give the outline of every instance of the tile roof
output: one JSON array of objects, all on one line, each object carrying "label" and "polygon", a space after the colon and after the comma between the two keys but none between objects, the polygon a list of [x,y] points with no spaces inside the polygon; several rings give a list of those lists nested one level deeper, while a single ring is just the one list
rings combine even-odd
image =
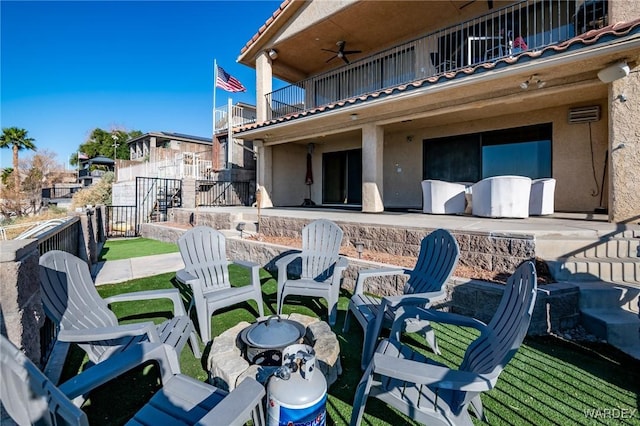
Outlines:
[{"label": "tile roof", "polygon": [[411,82],[395,86],[321,106],[300,112],[287,115],[264,122],[252,124],[244,127],[238,132],[253,130],[275,124],[289,121],[356,104],[402,92],[413,90],[437,83],[441,80],[452,80],[457,78],[511,65],[520,62],[525,62],[532,59],[549,56],[582,47],[586,45],[592,45],[628,35],[633,33],[640,32],[640,18],[631,21],[615,23],[599,29],[594,29],[558,44],[547,46],[539,50],[526,51],[514,56],[502,58],[492,62],[487,62],[454,70]]},{"label": "tile roof", "polygon": [[293,0],[284,0],[276,11],[265,22],[245,45],[241,50],[240,55],[244,54],[260,37],[275,20],[289,4],[293,2]]}]

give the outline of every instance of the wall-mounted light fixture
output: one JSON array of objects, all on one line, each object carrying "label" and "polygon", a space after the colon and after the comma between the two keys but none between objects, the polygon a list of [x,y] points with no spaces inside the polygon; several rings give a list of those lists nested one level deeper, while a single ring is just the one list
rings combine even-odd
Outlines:
[{"label": "wall-mounted light fixture", "polygon": [[278,54],[277,50],[273,49],[269,49],[267,53],[271,60],[274,60],[278,58]]},{"label": "wall-mounted light fixture", "polygon": [[529,79],[525,81],[520,84],[520,88],[524,90],[528,89],[532,84],[535,84],[537,88],[541,88],[545,87],[546,83],[545,81],[541,80],[541,79],[537,74],[533,74]]},{"label": "wall-mounted light fixture", "polygon": [[623,61],[621,61],[605,68],[598,72],[598,78],[604,83],[609,83],[614,81],[629,76],[630,69],[627,63]]}]

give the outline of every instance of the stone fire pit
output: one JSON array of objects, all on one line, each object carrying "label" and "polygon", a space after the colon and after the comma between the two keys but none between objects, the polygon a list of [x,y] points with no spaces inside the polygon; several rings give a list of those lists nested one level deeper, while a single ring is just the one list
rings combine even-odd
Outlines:
[{"label": "stone fire pit", "polygon": [[[207,365],[209,373],[209,379],[211,383],[218,387],[231,391],[246,377],[252,377],[264,385],[269,377],[278,367],[251,365],[243,356],[243,344],[239,336],[243,329],[252,324],[244,321],[227,330],[213,340]],[[306,343],[314,348],[318,367],[324,375],[329,386],[335,382],[342,371],[339,354],[340,349],[338,339],[327,323],[316,318],[299,314],[280,315],[281,318],[288,319],[299,323],[306,327],[306,333],[299,343]],[[257,321],[263,320],[268,317],[260,317]]]}]

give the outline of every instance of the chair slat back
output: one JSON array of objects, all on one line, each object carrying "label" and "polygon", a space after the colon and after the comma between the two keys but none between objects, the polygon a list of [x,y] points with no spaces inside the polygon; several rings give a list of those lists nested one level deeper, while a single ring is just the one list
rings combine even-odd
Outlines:
[{"label": "chair slat back", "polygon": [[178,245],[185,267],[186,271],[203,281],[206,291],[214,291],[230,287],[230,282],[228,268],[229,263],[226,257],[226,239],[224,235],[215,229],[205,226],[197,226],[183,234],[178,240]]},{"label": "chair slat back", "polygon": [[47,425],[88,425],[86,414],[72,403],[31,361],[4,336],[0,336],[0,393],[3,405],[9,415],[20,425],[30,424]]},{"label": "chair slat back", "polygon": [[496,378],[505,366],[515,354],[527,333],[536,299],[537,289],[537,279],[534,265],[530,260],[520,265],[507,282],[503,296],[491,322],[487,326],[488,332],[482,334],[467,348],[460,370],[471,371],[482,374],[493,374]]},{"label": "chair slat back", "polygon": [[325,219],[320,219],[312,222],[305,226],[302,231],[302,267],[301,274],[302,278],[309,278],[319,281],[326,281],[333,273],[333,266],[337,261],[339,257],[339,252],[343,236],[343,232],[341,228],[333,222]]},{"label": "chair slat back", "polygon": [[450,232],[444,229],[436,229],[424,238],[421,243],[421,247],[415,267],[411,272],[404,289],[404,294],[412,294],[439,291],[452,275],[458,262],[460,252],[458,244],[456,240]]},{"label": "chair slat back", "polygon": [[[41,296],[45,312],[62,330],[84,330],[99,327],[109,327],[118,325],[117,319],[106,303],[100,296],[97,291],[89,270],[87,263],[70,253],[53,249],[40,257]],[[100,345],[80,344],[81,348],[87,352],[91,360],[95,362],[108,347]]]}]

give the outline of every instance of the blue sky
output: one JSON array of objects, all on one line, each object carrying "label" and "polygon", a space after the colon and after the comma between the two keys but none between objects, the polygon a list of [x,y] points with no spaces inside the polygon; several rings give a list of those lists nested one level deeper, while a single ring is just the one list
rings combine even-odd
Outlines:
[{"label": "blue sky", "polygon": [[[281,1],[89,1],[2,1],[0,5],[1,50],[0,119],[2,127],[17,127],[26,129],[39,149],[47,149],[56,153],[58,162],[65,164],[94,128],[176,132],[209,137],[212,131],[213,83],[213,59],[247,88],[246,93],[229,93],[217,88],[216,105],[223,106],[227,99],[255,104],[255,70],[235,62],[241,49],[280,5]],[[0,167],[11,167],[11,151],[3,148],[0,152]]]}]

